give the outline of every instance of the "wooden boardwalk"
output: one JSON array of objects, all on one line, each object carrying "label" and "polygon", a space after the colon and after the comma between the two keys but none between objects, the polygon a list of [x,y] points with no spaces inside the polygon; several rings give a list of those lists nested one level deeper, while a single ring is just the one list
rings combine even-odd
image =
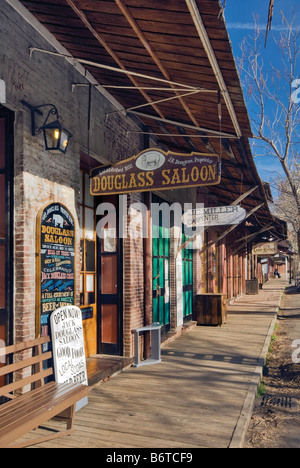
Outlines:
[{"label": "wooden boardwalk", "polygon": [[[285,282],[273,280],[256,296],[246,296],[236,301],[229,309],[228,323],[220,327],[194,327],[190,331],[164,346],[162,352],[162,364],[137,368],[128,368],[106,382],[97,385],[90,392],[88,405],[77,413],[75,423],[76,431],[74,435],[43,444],[36,447],[87,448],[166,448],[228,447],[233,435],[238,421],[263,348],[282,293]],[[59,423],[52,422],[52,427],[56,428]],[[33,433],[25,437],[33,437]]]}]

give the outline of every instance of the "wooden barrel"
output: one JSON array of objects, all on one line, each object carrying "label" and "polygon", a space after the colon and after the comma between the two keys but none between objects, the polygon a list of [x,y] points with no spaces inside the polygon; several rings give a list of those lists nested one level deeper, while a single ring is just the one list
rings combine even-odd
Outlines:
[{"label": "wooden barrel", "polygon": [[221,325],[227,321],[227,294],[219,294],[208,293],[195,296],[194,307],[194,320],[197,321],[197,325],[201,325],[216,326]]},{"label": "wooden barrel", "polygon": [[255,295],[259,293],[259,284],[258,279],[254,279],[250,280],[246,280],[246,294],[249,295]]}]

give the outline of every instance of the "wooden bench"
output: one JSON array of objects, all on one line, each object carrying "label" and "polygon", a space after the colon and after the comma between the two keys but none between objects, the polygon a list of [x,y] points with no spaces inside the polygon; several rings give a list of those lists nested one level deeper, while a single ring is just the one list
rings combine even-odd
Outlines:
[{"label": "wooden bench", "polygon": [[[0,348],[0,362],[6,360],[5,365],[0,367],[0,378],[5,376],[5,384],[0,389],[0,401],[5,400],[0,406],[0,448],[19,448],[33,445],[70,434],[73,430],[76,403],[88,395],[88,386],[77,383],[59,384],[53,381],[45,383],[45,379],[53,376],[53,368],[43,369],[43,363],[52,358],[52,351],[42,353],[42,346],[50,342],[50,337],[46,336],[25,343],[21,343],[4,348]],[[12,443],[26,434],[53,418],[65,421],[67,425],[66,431],[54,432],[44,437],[35,438],[21,443]],[[14,374],[26,368],[32,368],[30,375],[17,379]],[[27,392],[21,395],[21,389]],[[13,359],[7,356],[13,355]]]}]

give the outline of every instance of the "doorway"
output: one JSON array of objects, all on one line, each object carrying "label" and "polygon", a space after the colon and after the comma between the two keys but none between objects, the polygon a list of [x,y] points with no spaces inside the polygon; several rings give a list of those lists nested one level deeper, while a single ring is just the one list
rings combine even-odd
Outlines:
[{"label": "doorway", "polygon": [[118,214],[119,209],[118,196],[105,196],[97,198],[97,205],[102,205],[101,214],[96,216],[97,228],[97,252],[98,298],[97,302],[98,314],[98,352],[101,354],[116,355],[120,356],[123,355],[123,328],[122,303],[123,280],[122,241],[119,237]]},{"label": "doorway", "polygon": [[[193,247],[192,242],[189,244],[187,244],[186,248],[182,249],[182,267],[183,289],[183,320],[187,321],[192,319],[193,294]],[[188,241],[189,237],[182,233],[182,244]]]},{"label": "doorway", "polygon": [[[163,218],[161,210],[159,213],[159,218],[157,221],[153,220],[153,322],[158,322],[162,327],[162,333],[167,333],[170,329],[170,282],[169,278],[170,260],[170,225],[169,227]],[[154,195],[153,196],[153,203],[161,204],[165,201]]]},{"label": "doorway", "polygon": [[0,221],[0,341],[7,345],[12,343],[13,337],[13,241],[13,162],[14,158],[13,143],[13,135],[14,115],[12,112],[0,105],[0,214],[1,212]]}]

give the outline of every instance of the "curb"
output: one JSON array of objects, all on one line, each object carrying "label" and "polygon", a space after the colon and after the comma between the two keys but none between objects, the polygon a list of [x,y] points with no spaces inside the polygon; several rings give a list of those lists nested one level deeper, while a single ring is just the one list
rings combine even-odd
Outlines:
[{"label": "curb", "polygon": [[266,359],[277,319],[278,313],[286,287],[285,286],[281,295],[272,320],[259,358],[258,359],[256,368],[253,376],[240,414],[228,448],[243,448],[246,435],[253,412],[254,407],[257,394],[257,390],[261,380]]}]

